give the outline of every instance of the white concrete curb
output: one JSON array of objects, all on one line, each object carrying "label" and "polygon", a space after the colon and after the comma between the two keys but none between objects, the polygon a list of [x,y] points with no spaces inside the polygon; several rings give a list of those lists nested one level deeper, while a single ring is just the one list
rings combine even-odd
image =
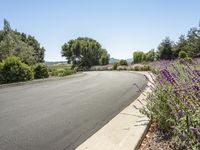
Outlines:
[{"label": "white concrete curb", "polygon": [[[140,145],[145,134],[146,133],[150,123],[149,119],[145,116],[141,114],[137,108],[139,108],[143,107],[146,103],[145,99],[147,98],[147,93],[152,91],[151,90],[147,85],[147,87],[141,95],[131,104],[122,111],[103,127],[83,143],[76,148],[76,150],[129,150],[138,149]],[[152,77],[149,72],[136,72],[142,74],[146,76],[151,82],[152,80],[153,82]],[[148,85],[151,85],[150,81],[149,83],[148,81]]]}]

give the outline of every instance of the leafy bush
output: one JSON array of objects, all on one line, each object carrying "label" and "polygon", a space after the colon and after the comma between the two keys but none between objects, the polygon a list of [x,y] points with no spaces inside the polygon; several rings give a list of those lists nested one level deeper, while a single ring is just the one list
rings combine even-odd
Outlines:
[{"label": "leafy bush", "polygon": [[61,76],[59,77],[64,76],[71,75],[75,73],[75,71],[74,70],[64,69],[59,69],[57,70],[56,70],[49,72],[49,75],[54,76]]},{"label": "leafy bush", "polygon": [[118,64],[119,63],[114,63],[113,66],[113,70],[117,70]]},{"label": "leafy bush", "polygon": [[184,51],[180,51],[179,54],[179,58],[183,58],[183,59],[187,57],[187,53]]},{"label": "leafy bush", "polygon": [[48,70],[47,66],[44,64],[37,64],[34,68],[34,77],[35,79],[48,78],[49,77]]},{"label": "leafy bush", "polygon": [[2,69],[1,68],[3,80],[2,84],[3,83],[10,83],[14,82],[25,81],[33,79],[33,73],[30,67],[27,65],[21,62],[19,58],[14,56],[12,56],[8,57],[8,58],[4,60]]},{"label": "leafy bush", "polygon": [[118,63],[118,66],[128,66],[128,64],[126,60],[121,59]]},{"label": "leafy bush", "polygon": [[155,122],[156,122],[159,128],[173,135],[173,141],[176,149],[199,149],[200,145],[200,116],[199,118],[200,110],[200,70],[197,69],[195,64],[190,64],[186,61],[182,60],[181,63],[177,62],[167,66],[160,70],[159,74],[157,76],[155,87],[153,90],[154,92],[149,95],[149,101],[146,107],[140,111],[145,114]]},{"label": "leafy bush", "polygon": [[2,72],[3,67],[3,63],[0,63],[0,84],[3,83],[4,80],[3,75],[3,70]]}]

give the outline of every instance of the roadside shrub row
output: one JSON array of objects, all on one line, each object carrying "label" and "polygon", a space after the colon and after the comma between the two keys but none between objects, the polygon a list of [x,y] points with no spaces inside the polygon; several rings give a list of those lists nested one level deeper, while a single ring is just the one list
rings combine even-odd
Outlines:
[{"label": "roadside shrub row", "polygon": [[146,107],[141,110],[141,112],[147,115],[152,121],[156,123],[158,127],[166,133],[172,135],[172,141],[174,144],[174,149],[200,149],[200,116],[199,118],[200,110],[200,69],[199,64],[194,63],[190,63],[182,59],[183,60],[171,62],[163,62],[165,65],[161,63],[156,66],[158,66],[155,70],[159,67],[159,71],[154,71],[157,72],[155,83],[155,88],[152,87],[154,92],[149,95],[148,99],[148,103]]},{"label": "roadside shrub row", "polygon": [[49,76],[48,73],[47,66],[43,64],[37,64],[33,66],[29,66],[26,64],[21,62],[21,60],[17,57],[13,56],[9,56],[11,57],[7,57],[1,64],[0,62],[0,82],[1,84],[8,83],[18,82],[31,80],[35,78],[35,79],[46,78]]},{"label": "roadside shrub row", "polygon": [[90,71],[107,71],[116,70],[120,71],[124,70],[131,71],[150,71],[151,69],[149,65],[145,65],[141,64],[133,65],[125,66],[127,65],[117,65],[116,63],[112,65],[100,66],[95,66],[91,67]]}]

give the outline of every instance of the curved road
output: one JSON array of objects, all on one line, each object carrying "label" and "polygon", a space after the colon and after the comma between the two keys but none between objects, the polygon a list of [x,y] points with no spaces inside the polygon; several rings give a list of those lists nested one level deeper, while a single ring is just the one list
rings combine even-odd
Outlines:
[{"label": "curved road", "polygon": [[74,149],[103,126],[128,105],[137,97],[140,96],[138,90],[134,84],[137,84],[140,88],[144,88],[147,82],[144,76],[135,73],[125,72],[86,72],[86,75],[80,77],[30,84],[19,86],[3,88],[0,89],[0,150],[69,150]]}]

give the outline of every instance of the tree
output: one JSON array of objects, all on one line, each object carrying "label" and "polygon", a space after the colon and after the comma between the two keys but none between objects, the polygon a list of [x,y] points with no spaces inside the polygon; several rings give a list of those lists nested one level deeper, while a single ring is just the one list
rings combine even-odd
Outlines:
[{"label": "tree", "polygon": [[8,31],[7,32],[11,31],[10,23],[5,19],[4,20],[4,28],[3,26],[4,31]]},{"label": "tree", "polygon": [[100,52],[101,50],[100,55],[101,55],[100,59],[100,63],[101,65],[105,65],[109,64],[110,56],[105,49],[101,49]]},{"label": "tree", "polygon": [[103,65],[108,64],[109,60],[109,56],[106,50],[101,48],[103,47],[95,40],[90,38],[84,37],[79,37],[79,38],[72,40],[68,41],[68,43],[65,43],[62,47],[61,53],[64,58],[65,56],[68,61],[68,63],[72,63],[74,67],[75,66],[79,68],[88,69],[92,66],[95,65]]},{"label": "tree", "polygon": [[154,49],[151,50],[145,54],[145,61],[154,61],[156,58],[156,53]]},{"label": "tree", "polygon": [[139,63],[143,61],[145,57],[144,53],[141,51],[137,51],[133,53],[133,63]]},{"label": "tree", "polygon": [[39,43],[34,37],[30,36],[26,36],[26,34],[22,33],[12,30],[8,21],[6,20],[4,20],[4,26],[3,30],[0,30],[0,61],[1,61],[9,56],[16,56],[20,58],[22,62],[26,63],[27,64],[33,64],[44,61],[44,54],[45,50],[42,46],[41,48]]},{"label": "tree", "polygon": [[173,41],[171,41],[169,37],[166,37],[160,44],[158,48],[159,56],[160,59],[165,59],[165,60],[169,59],[173,59],[173,57],[174,59],[172,50],[173,46]]},{"label": "tree", "polygon": [[128,66],[128,64],[126,60],[121,59],[118,63],[119,66]]},{"label": "tree", "polygon": [[197,57],[200,53],[200,26],[197,28],[191,28],[188,33],[187,36],[188,40],[187,38],[188,46],[188,55],[191,57]]},{"label": "tree", "polygon": [[184,35],[182,35],[179,37],[179,41],[174,45],[173,52],[174,57],[177,58],[179,56],[179,52],[182,51],[183,51],[187,52],[188,50],[188,44],[187,40]]}]

